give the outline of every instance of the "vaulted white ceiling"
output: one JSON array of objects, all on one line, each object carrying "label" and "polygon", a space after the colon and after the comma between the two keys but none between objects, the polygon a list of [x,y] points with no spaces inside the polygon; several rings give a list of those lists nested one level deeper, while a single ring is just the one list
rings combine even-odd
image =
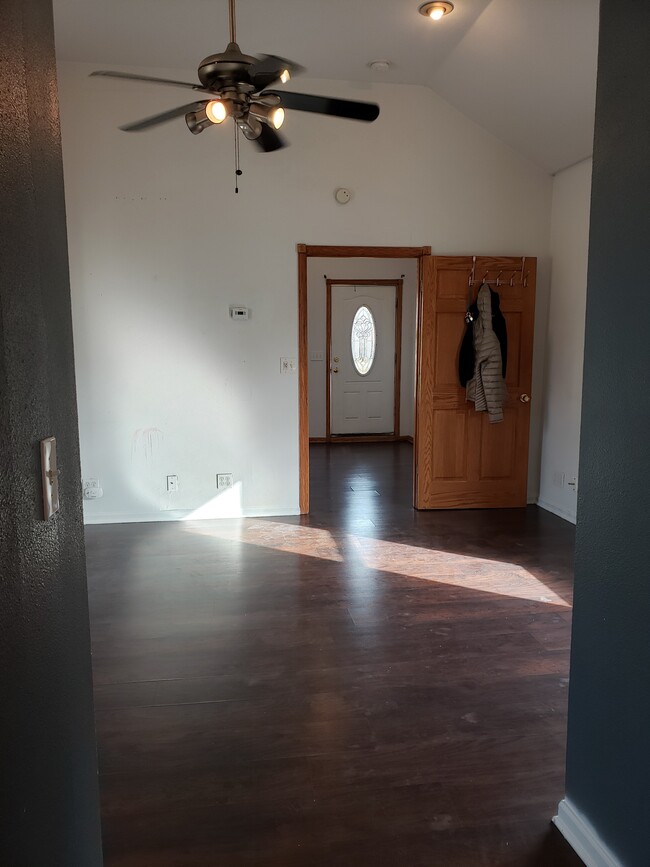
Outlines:
[{"label": "vaulted white ceiling", "polygon": [[[245,53],[270,53],[288,57],[307,67],[309,78],[370,81],[426,85],[512,147],[553,173],[591,154],[595,98],[599,0],[456,0],[454,12],[436,24],[418,14],[419,0],[238,0],[238,40]],[[196,80],[196,68],[203,57],[223,49],[228,41],[227,0],[54,0],[57,54],[60,60],[91,62],[103,68],[122,66],[187,69],[187,81]],[[368,69],[369,61],[390,59],[390,71],[379,74]]]}]

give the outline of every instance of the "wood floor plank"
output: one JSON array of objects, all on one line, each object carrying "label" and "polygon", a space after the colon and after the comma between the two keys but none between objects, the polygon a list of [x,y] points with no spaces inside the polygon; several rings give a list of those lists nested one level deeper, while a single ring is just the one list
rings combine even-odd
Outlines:
[{"label": "wood floor plank", "polygon": [[446,867],[577,867],[581,863],[548,822],[563,794],[574,527],[540,509],[422,513],[411,509],[410,444],[311,446],[311,516],[86,528],[106,867]]}]

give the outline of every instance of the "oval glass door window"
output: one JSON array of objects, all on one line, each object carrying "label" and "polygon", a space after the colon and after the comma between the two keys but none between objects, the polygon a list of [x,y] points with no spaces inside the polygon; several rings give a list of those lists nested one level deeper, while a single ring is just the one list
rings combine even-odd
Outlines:
[{"label": "oval glass door window", "polygon": [[357,311],[353,320],[351,334],[351,346],[353,362],[358,373],[363,376],[367,375],[371,369],[375,358],[376,344],[376,329],[373,315],[367,306],[361,306]]}]

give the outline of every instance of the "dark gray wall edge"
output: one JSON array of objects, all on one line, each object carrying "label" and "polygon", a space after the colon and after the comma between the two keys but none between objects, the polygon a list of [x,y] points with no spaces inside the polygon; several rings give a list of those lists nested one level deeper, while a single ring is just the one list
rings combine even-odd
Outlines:
[{"label": "dark gray wall edge", "polygon": [[626,867],[647,867],[650,862],[650,639],[650,570],[648,565],[650,452],[650,341],[648,334],[650,207],[650,154],[648,144],[650,125],[650,4],[642,0],[625,3],[602,0],[589,259],[577,543],[566,787],[569,801],[590,822],[603,842]]},{"label": "dark gray wall edge", "polygon": [[[2,50],[0,57],[0,557],[1,799],[0,864],[7,867],[99,867],[102,863],[88,616],[66,234],[51,0],[4,0],[0,6]],[[61,513],[48,522],[42,520],[39,440],[50,435],[57,436],[61,471]]]}]

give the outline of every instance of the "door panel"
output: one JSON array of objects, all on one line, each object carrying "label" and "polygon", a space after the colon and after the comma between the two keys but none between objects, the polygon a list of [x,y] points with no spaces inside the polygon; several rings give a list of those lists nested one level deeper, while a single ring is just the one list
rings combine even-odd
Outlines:
[{"label": "door panel", "polygon": [[481,414],[479,477],[480,481],[490,481],[507,480],[511,478],[515,470],[517,423],[517,411],[507,407],[504,411],[504,421],[499,424],[491,424],[485,412]]},{"label": "door panel", "polygon": [[[330,288],[331,343],[330,356],[332,362],[330,375],[331,431],[332,435],[379,434],[393,434],[395,425],[396,285],[354,285],[333,283]],[[351,342],[352,329],[355,316],[361,307],[367,307],[372,315],[376,331],[374,361],[368,373],[362,376],[354,365]]]},{"label": "door panel", "polygon": [[504,315],[506,319],[508,338],[508,359],[506,377],[506,382],[509,388],[516,391],[521,378],[521,340],[522,318],[520,313],[506,311]]},{"label": "door panel", "polygon": [[[531,392],[536,259],[525,259],[526,286],[522,280],[522,259],[511,257],[477,257],[474,265],[473,257],[424,257],[422,265],[419,317],[416,437],[417,463],[415,505],[421,509],[516,507],[526,505],[527,495],[528,451],[530,403],[520,402],[520,396]],[[468,303],[469,282],[473,272],[477,281],[503,279],[504,283],[497,288],[508,331],[507,402],[502,423],[490,424],[486,413],[477,413],[458,380],[458,355],[465,328],[464,316]],[[472,287],[472,301],[479,287],[478,283]]]},{"label": "door panel", "polygon": [[463,269],[457,269],[454,264],[450,262],[450,266],[446,267],[441,257],[436,257],[438,265],[439,281],[439,289],[438,298],[460,300],[465,303],[467,296],[467,282]]},{"label": "door panel", "polygon": [[469,445],[468,441],[469,429],[467,413],[453,410],[437,410],[433,416],[433,437],[438,446],[433,453],[432,475],[435,480],[464,480],[468,478],[468,467]]},{"label": "door panel", "polygon": [[383,391],[368,391],[367,396],[367,406],[368,418],[374,420],[380,419],[386,416],[384,405],[385,401],[385,395]]},{"label": "door panel", "polygon": [[[436,331],[434,365],[434,380],[437,387],[446,387],[455,388],[458,381],[458,350],[464,334],[465,326],[464,318],[458,316],[457,312],[449,313],[442,312],[436,318]],[[467,286],[464,294],[467,295]]]},{"label": "door panel", "polygon": [[343,415],[346,419],[353,420],[359,420],[361,396],[359,391],[345,390],[342,395],[343,405]]}]

